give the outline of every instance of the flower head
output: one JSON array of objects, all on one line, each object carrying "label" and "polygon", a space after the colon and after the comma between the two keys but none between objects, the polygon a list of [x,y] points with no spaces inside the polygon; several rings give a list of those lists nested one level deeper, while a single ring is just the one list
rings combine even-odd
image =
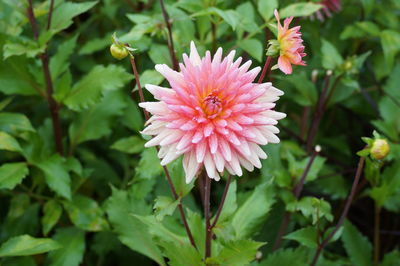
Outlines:
[{"label": "flower head", "polygon": [[222,59],[222,48],[218,49],[213,58],[208,50],[202,59],[192,41],[190,55],[183,54],[184,64],[180,64],[180,72],[174,71],[164,64],[160,64],[155,67],[170,83],[171,89],[147,84],[146,89],[151,92],[158,101],[141,103],[140,106],[152,114],[143,133],[155,136],[144,145],[147,147],[161,145],[158,155],[162,159],[161,164],[165,165],[182,155],[186,179],[188,184],[204,166],[209,177],[219,181],[219,174],[225,169],[231,174],[241,176],[242,172],[241,165],[251,172],[256,167],[261,168],[260,158],[264,160],[267,156],[259,146],[269,143],[278,143],[280,139],[275,135],[280,131],[275,126],[278,120],[284,118],[285,114],[273,110],[276,101],[284,93],[273,87],[271,83],[258,84],[253,82],[260,70],[260,66],[250,70],[251,60],[241,65],[242,57],[233,62],[235,51],[230,52],[228,56]]},{"label": "flower head", "polygon": [[307,55],[304,52],[303,40],[301,38],[300,25],[289,29],[289,25],[293,19],[293,17],[289,17],[284,20],[284,25],[282,26],[280,22],[280,18],[277,10],[275,10],[274,14],[278,22],[278,36],[277,40],[279,44],[279,51],[278,66],[280,70],[286,74],[292,74],[292,64],[297,65],[305,65],[305,63],[301,58]]},{"label": "flower head", "polygon": [[[341,9],[341,0],[324,0],[316,3],[322,5],[322,8],[315,13],[315,16],[321,21],[325,20],[324,19],[324,14],[326,17],[330,17],[332,16],[332,12],[339,12]],[[314,14],[310,17],[313,19],[314,18]]]}]

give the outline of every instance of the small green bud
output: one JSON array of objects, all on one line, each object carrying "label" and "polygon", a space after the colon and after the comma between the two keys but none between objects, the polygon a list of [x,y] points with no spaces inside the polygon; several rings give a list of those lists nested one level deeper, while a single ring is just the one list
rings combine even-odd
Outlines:
[{"label": "small green bud", "polygon": [[270,40],[268,43],[268,48],[266,54],[267,56],[271,56],[274,57],[279,55],[280,53],[280,44],[278,40]]},{"label": "small green bud", "polygon": [[375,139],[372,145],[371,151],[371,157],[378,160],[384,159],[388,154],[390,150],[390,147],[386,139]]},{"label": "small green bud", "polygon": [[129,53],[127,49],[123,46],[118,45],[116,44],[112,44],[110,47],[110,51],[112,56],[117,59],[120,60],[126,57]]}]

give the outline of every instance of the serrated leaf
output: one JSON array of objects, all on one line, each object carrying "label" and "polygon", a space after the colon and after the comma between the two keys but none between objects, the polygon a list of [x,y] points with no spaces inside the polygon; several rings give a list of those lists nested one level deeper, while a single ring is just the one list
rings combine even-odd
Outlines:
[{"label": "serrated leaf", "polygon": [[6,163],[8,164],[3,164],[0,168],[0,189],[12,189],[17,185],[21,183],[24,178],[28,175],[29,171],[29,170],[26,163]]},{"label": "serrated leaf", "polygon": [[343,63],[343,59],[341,55],[339,53],[334,45],[333,45],[328,41],[324,39],[322,39],[321,53],[322,55],[322,64],[325,69],[328,69],[333,70],[337,67]]},{"label": "serrated leaf", "polygon": [[17,113],[11,113],[4,112],[0,113],[0,130],[15,135],[26,131],[33,132],[35,131],[31,124],[29,120],[25,115]]},{"label": "serrated leaf", "polygon": [[385,30],[381,32],[381,44],[382,46],[385,59],[388,68],[391,69],[393,65],[394,61],[394,59],[400,50],[400,44],[399,46],[400,40],[400,33],[396,31],[392,30]]},{"label": "serrated leaf", "polygon": [[62,208],[60,204],[57,201],[53,200],[49,200],[43,207],[43,215],[41,219],[42,225],[42,230],[44,235],[47,235],[56,224],[61,216],[62,212]]},{"label": "serrated leaf", "polygon": [[273,15],[274,10],[278,8],[278,0],[258,0],[257,7],[258,11],[264,19],[265,21],[269,21],[270,19]]},{"label": "serrated leaf", "polygon": [[112,144],[111,148],[122,152],[130,154],[134,154],[139,153],[144,150],[144,145],[145,141],[141,138],[137,136],[130,136],[132,137],[128,137],[120,139],[113,144]]},{"label": "serrated leaf", "polygon": [[88,197],[81,195],[74,195],[71,201],[64,202],[64,206],[73,224],[82,229],[88,231],[96,232],[97,231],[107,230],[109,227],[107,221],[105,220],[103,211],[98,205],[96,201]]},{"label": "serrated leaf", "polygon": [[142,179],[149,179],[154,178],[160,175],[163,171],[162,167],[160,163],[160,159],[158,158],[157,153],[155,148],[146,148],[141,154],[141,158],[137,167],[136,168],[136,176],[137,176]]},{"label": "serrated leaf", "polygon": [[165,215],[172,215],[178,205],[180,201],[178,198],[178,200],[174,200],[169,197],[163,196],[158,196],[153,207],[155,212],[155,217],[158,221],[162,221]]},{"label": "serrated leaf", "polygon": [[58,195],[63,197],[67,199],[71,199],[71,191],[70,182],[71,182],[69,174],[65,167],[65,160],[61,156],[57,154],[38,162],[33,163],[44,172],[45,179],[50,189],[57,193]]},{"label": "serrated leaf", "polygon": [[[78,35],[75,35],[75,36],[64,42],[60,45],[59,46],[56,54],[52,57],[51,57],[49,66],[51,70],[52,79],[55,80],[68,69],[70,64],[68,59],[71,55],[76,47]],[[57,90],[57,87],[54,88]]]},{"label": "serrated leaf", "polygon": [[19,39],[15,41],[5,44],[3,48],[3,58],[6,59],[11,56],[16,56],[25,55],[28,57],[32,58],[39,54],[39,53],[43,53],[45,49],[45,45],[41,46],[37,42],[27,39]]},{"label": "serrated leaf", "polygon": [[83,259],[85,248],[85,234],[82,230],[72,227],[67,228],[62,228],[58,229],[54,237],[54,239],[62,245],[62,248],[50,252],[47,258],[48,265],[55,266],[77,266],[81,264]]},{"label": "serrated leaf", "polygon": [[238,239],[246,237],[249,237],[259,229],[260,225],[262,225],[272,206],[275,201],[274,198],[274,192],[271,183],[263,183],[255,188],[254,192],[253,192],[239,208],[232,218],[232,225],[236,232],[236,236]]},{"label": "serrated leaf", "polygon": [[0,131],[0,150],[5,150],[18,152],[21,151],[21,148],[18,142],[15,138],[8,134]]},{"label": "serrated leaf", "polygon": [[76,3],[70,2],[65,2],[61,4],[54,10],[53,17],[50,30],[52,34],[54,34],[60,31],[69,27],[73,23],[72,19],[76,16],[85,12],[93,7],[98,1],[91,1],[89,2]]},{"label": "serrated leaf", "polygon": [[89,73],[78,82],[74,85],[70,92],[63,101],[70,109],[77,111],[81,111],[90,107],[94,105],[98,102],[105,91],[110,90],[116,90],[120,88],[133,77],[125,71],[125,69],[119,66],[114,65],[110,65],[106,67],[102,66],[97,66],[92,69]]},{"label": "serrated leaf", "polygon": [[297,3],[291,4],[282,9],[281,9],[279,13],[281,18],[291,17],[289,16],[298,17],[309,16],[316,12],[317,11],[322,8],[322,5],[310,2],[306,2],[308,3]]},{"label": "serrated leaf", "polygon": [[317,231],[315,227],[305,227],[293,232],[289,234],[284,237],[285,239],[294,240],[298,242],[302,245],[312,248],[316,248],[318,242]]},{"label": "serrated leaf", "polygon": [[180,266],[185,265],[196,266],[200,266],[204,265],[202,256],[191,244],[187,243],[183,244],[174,242],[164,242],[161,244],[164,249],[166,256],[169,260],[167,265],[174,266]]},{"label": "serrated leaf", "polygon": [[223,265],[238,266],[249,265],[251,261],[255,259],[258,249],[266,243],[257,242],[251,240],[241,239],[243,240],[232,241],[224,243],[223,247],[217,256],[207,259],[207,263],[215,263],[218,265]]},{"label": "serrated leaf", "polygon": [[95,105],[85,112],[81,113],[73,122],[70,126],[69,131],[69,135],[74,146],[75,145],[90,140],[98,139],[111,133],[111,127],[113,120],[116,116],[121,115],[126,105],[126,96],[121,91],[113,91],[106,94],[101,102]]},{"label": "serrated leaf", "polygon": [[[107,200],[106,207],[106,211],[109,219],[114,229],[118,236],[119,240],[130,248],[152,259],[161,265],[166,266],[161,252],[153,240],[152,236],[150,234],[146,225],[134,216],[130,214],[135,208],[129,204],[131,202],[126,191],[119,191],[113,188],[112,191],[112,196]],[[139,204],[135,198],[134,204]]]},{"label": "serrated leaf", "polygon": [[239,23],[239,18],[240,18],[236,11],[232,10],[223,10],[216,8],[212,7],[210,9],[223,19],[227,24],[231,26],[232,30],[235,30],[237,26]]},{"label": "serrated leaf", "polygon": [[372,266],[372,246],[368,239],[360,233],[356,227],[346,220],[344,224],[344,230],[341,238],[343,242],[346,251],[349,257],[351,262],[355,265],[362,266]]},{"label": "serrated leaf", "polygon": [[239,47],[240,47],[244,50],[250,55],[256,59],[257,61],[261,62],[263,51],[263,46],[261,42],[259,40],[255,39],[248,39],[240,41],[239,42]]},{"label": "serrated leaf", "polygon": [[269,255],[266,259],[261,261],[259,264],[261,266],[270,266],[274,265],[285,266],[290,266],[294,265],[294,261],[296,266],[305,266],[310,264],[310,258],[309,258],[307,250],[306,250],[302,248],[298,248],[294,249],[282,249],[274,252]]},{"label": "serrated leaf", "polygon": [[28,235],[23,235],[14,237],[6,241],[0,248],[0,257],[15,256],[26,256],[44,253],[57,249],[61,248],[61,245],[57,242],[51,239],[47,238],[34,238]]}]

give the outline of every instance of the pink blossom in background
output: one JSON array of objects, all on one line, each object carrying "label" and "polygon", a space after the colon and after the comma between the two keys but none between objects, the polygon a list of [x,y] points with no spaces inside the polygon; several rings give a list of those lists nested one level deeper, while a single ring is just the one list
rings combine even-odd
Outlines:
[{"label": "pink blossom in background", "polygon": [[250,171],[261,166],[261,159],[268,158],[260,146],[269,143],[279,143],[279,138],[275,135],[280,132],[276,126],[278,120],[286,117],[284,113],[274,111],[275,102],[284,93],[273,87],[271,83],[258,84],[253,82],[260,70],[260,66],[250,70],[251,60],[241,65],[242,57],[233,62],[235,51],[230,52],[228,56],[222,58],[222,48],[218,49],[213,58],[208,50],[202,59],[192,41],[190,55],[183,54],[184,64],[180,64],[180,72],[175,71],[163,64],[156,65],[156,70],[162,74],[169,82],[171,89],[147,84],[146,89],[151,92],[158,101],[141,103],[140,106],[152,114],[142,134],[155,136],[144,145],[147,147],[159,145],[160,149],[158,155],[162,159],[161,164],[165,165],[183,155],[183,165],[186,176],[186,182],[189,183],[204,166],[209,177],[216,180],[220,180],[220,175],[225,169],[232,175],[242,176],[242,166]]},{"label": "pink blossom in background", "polygon": [[306,65],[302,58],[307,55],[304,52],[303,41],[301,37],[300,26],[296,26],[289,29],[289,25],[293,19],[293,17],[289,17],[284,20],[284,25],[282,26],[280,22],[280,18],[277,10],[275,10],[274,14],[278,22],[278,40],[280,49],[278,61],[278,66],[280,70],[286,74],[292,74],[292,64],[297,65]]},{"label": "pink blossom in background", "polygon": [[317,3],[322,5],[323,7],[314,14],[316,15],[312,15],[311,17],[313,20],[314,16],[321,21],[325,20],[324,19],[324,14],[326,17],[330,17],[332,16],[332,12],[339,12],[341,9],[341,0],[324,0],[322,1]]}]

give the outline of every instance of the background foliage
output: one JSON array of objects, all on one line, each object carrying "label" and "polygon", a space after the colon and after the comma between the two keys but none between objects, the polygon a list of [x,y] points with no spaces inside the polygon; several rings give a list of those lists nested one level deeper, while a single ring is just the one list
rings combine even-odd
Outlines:
[{"label": "background foliage", "polygon": [[[199,252],[189,244],[158,160],[154,149],[143,149],[144,140],[139,132],[143,127],[143,119],[136,100],[129,97],[133,80],[128,60],[117,62],[108,52],[112,34],[115,30],[122,39],[138,49],[136,57],[142,83],[167,84],[153,68],[156,63],[172,64],[168,51],[166,26],[158,1],[114,0],[90,1],[72,1],[56,0],[51,27],[46,30],[46,26],[50,1],[34,1],[34,11],[40,30],[35,40],[27,15],[28,2],[23,0],[0,0],[0,241],[1,265],[202,265],[204,229],[198,186],[185,184],[180,160],[169,165],[178,194],[182,197]],[[400,260],[399,242],[400,182],[400,59],[400,5],[398,0],[343,0],[341,11],[322,21],[310,18],[320,6],[311,1],[254,0],[250,1],[181,0],[165,2],[173,25],[173,38],[179,61],[183,52],[188,52],[189,42],[193,39],[201,51],[222,46],[225,52],[234,49],[246,59],[253,59],[253,65],[263,65],[267,40],[276,31],[273,10],[278,7],[281,17],[296,16],[294,24],[301,24],[307,55],[307,67],[298,67],[290,77],[274,71],[272,77],[275,86],[285,91],[277,109],[288,114],[281,126],[281,143],[265,146],[268,157],[261,170],[236,178],[230,188],[223,212],[215,230],[216,238],[210,265],[309,265],[316,250],[338,221],[355,175],[358,157],[355,153],[364,147],[361,136],[371,137],[374,129],[390,141],[391,153],[384,161],[377,162],[368,158],[347,220],[324,250],[318,265],[372,265],[374,256],[383,266],[397,265]],[[41,57],[47,52],[54,90],[52,94],[59,108],[64,156],[56,152]],[[323,110],[315,141],[307,141],[308,130],[318,113],[318,103],[326,78],[330,75],[329,98]],[[306,178],[301,196],[297,199],[292,191],[297,186],[312,153],[314,143],[322,147]],[[224,180],[212,186],[212,210],[214,214],[222,193]],[[285,216],[289,217],[282,244],[277,243],[277,236]],[[216,38],[214,43],[212,25],[216,26]],[[373,227],[380,216],[380,228]],[[376,244],[376,232],[381,238]]]}]

